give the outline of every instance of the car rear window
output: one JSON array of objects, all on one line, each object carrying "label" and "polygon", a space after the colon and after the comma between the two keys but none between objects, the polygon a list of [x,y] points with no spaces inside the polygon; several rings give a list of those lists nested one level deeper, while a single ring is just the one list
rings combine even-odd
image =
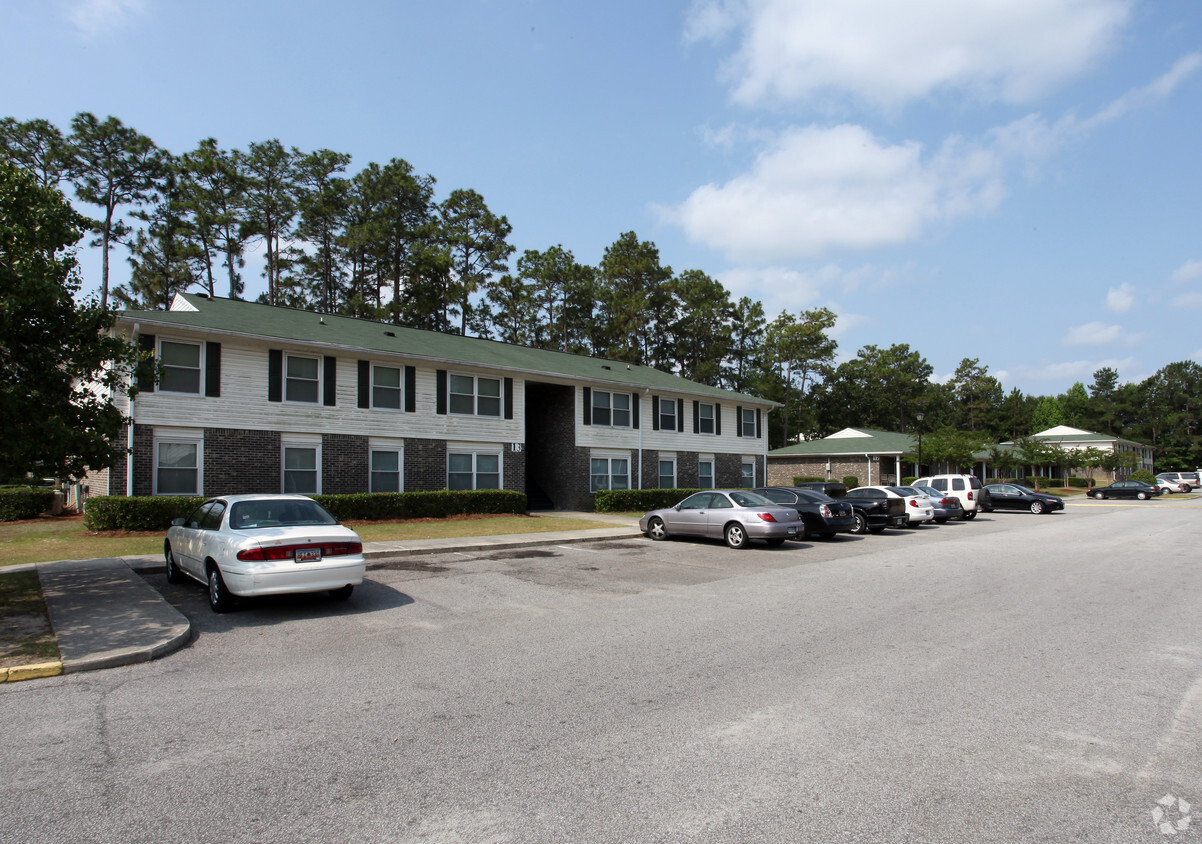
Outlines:
[{"label": "car rear window", "polygon": [[248,530],[286,526],[337,525],[337,520],[326,510],[314,501],[301,499],[272,499],[266,500],[236,502],[233,506],[229,525],[236,530]]}]

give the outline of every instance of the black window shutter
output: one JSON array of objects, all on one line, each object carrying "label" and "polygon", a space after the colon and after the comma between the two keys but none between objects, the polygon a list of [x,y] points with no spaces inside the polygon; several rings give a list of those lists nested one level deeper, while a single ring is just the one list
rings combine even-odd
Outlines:
[{"label": "black window shutter", "polygon": [[155,335],[149,334],[140,334],[138,338],[138,344],[140,351],[151,353],[149,359],[139,365],[136,374],[136,383],[139,389],[144,392],[154,392],[155,387],[154,374],[155,361],[154,356],[156,341]]},{"label": "black window shutter", "polygon": [[337,358],[333,356],[324,356],[324,406],[334,406],[336,403],[336,372]]},{"label": "black window shutter", "polygon": [[756,410],[756,438],[762,438],[761,411],[758,407]]},{"label": "black window shutter", "polygon": [[693,400],[693,431],[696,435],[700,433],[700,421],[699,408],[700,402],[697,400]]},{"label": "black window shutter", "polygon": [[511,377],[504,378],[504,419],[513,419],[513,389],[514,383]]},{"label": "black window shutter", "polygon": [[739,438],[743,436],[742,408],[741,406],[736,406],[736,434]]},{"label": "black window shutter", "polygon": [[652,399],[653,425],[653,430],[658,431],[660,426],[659,413],[659,396],[653,396]]},{"label": "black window shutter", "polygon": [[282,350],[269,350],[268,387],[268,400],[272,402],[282,402],[283,355]]},{"label": "black window shutter", "polygon": [[684,432],[684,421],[683,417],[684,409],[684,399],[677,399],[677,432]]},{"label": "black window shutter", "polygon": [[370,408],[370,362],[365,360],[358,360],[358,380],[357,387],[359,408]]},{"label": "black window shutter", "polygon": [[221,367],[221,344],[216,342],[206,342],[205,387],[205,395],[209,397],[220,397]]},{"label": "black window shutter", "polygon": [[715,435],[720,436],[721,434],[721,404],[714,404]]},{"label": "black window shutter", "polygon": [[590,387],[583,387],[583,425],[591,425],[591,404],[592,392]]},{"label": "black window shutter", "polygon": [[436,413],[442,415],[447,415],[447,370],[436,370]]},{"label": "black window shutter", "polygon": [[414,366],[405,366],[405,382],[404,386],[405,394],[405,411],[411,413],[416,411],[416,374]]},{"label": "black window shutter", "polygon": [[640,426],[640,395],[636,392],[631,394],[632,416],[632,420],[633,428],[638,429]]}]

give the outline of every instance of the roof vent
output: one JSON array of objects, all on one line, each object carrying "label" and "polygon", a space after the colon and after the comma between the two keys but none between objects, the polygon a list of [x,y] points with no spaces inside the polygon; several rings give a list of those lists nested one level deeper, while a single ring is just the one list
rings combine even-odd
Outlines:
[{"label": "roof vent", "polygon": [[389,337],[394,337],[396,336],[395,332],[391,331],[385,331],[384,334]]},{"label": "roof vent", "polygon": [[601,368],[606,370],[610,370],[613,368],[609,365],[603,364],[602,363]]},{"label": "roof vent", "polygon": [[210,298],[209,294],[202,292],[198,292],[193,295],[199,296],[198,297],[206,299],[210,299]]},{"label": "roof vent", "polygon": [[325,325],[324,317],[319,317],[319,324],[324,325]]}]

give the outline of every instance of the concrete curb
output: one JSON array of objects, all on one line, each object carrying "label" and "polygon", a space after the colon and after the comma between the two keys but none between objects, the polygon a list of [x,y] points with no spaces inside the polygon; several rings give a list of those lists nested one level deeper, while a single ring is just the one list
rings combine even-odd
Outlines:
[{"label": "concrete curb", "polygon": [[46,677],[58,676],[64,673],[62,663],[58,661],[14,666],[5,669],[0,669],[0,683],[7,682],[15,682]]}]

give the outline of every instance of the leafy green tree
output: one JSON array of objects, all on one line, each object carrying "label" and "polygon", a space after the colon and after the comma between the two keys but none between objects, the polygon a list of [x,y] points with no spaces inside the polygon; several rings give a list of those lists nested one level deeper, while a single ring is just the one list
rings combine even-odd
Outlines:
[{"label": "leafy green tree", "polygon": [[721,283],[699,270],[686,270],[676,278],[675,291],[679,301],[678,317],[669,330],[677,345],[675,356],[681,377],[716,387],[721,382],[722,366],[732,344],[731,327],[733,307],[729,293]]},{"label": "leafy green tree", "polygon": [[922,408],[933,369],[922,355],[905,344],[895,344],[885,350],[871,344],[860,349],[856,357],[838,366],[827,382],[827,387],[821,398],[826,421],[834,423],[834,427],[861,426],[906,432],[914,429],[915,413]]},{"label": "leafy green tree", "polygon": [[826,334],[836,323],[836,315],[827,308],[815,308],[801,313],[800,319],[784,311],[767,327],[766,338],[767,348],[784,388],[783,405],[783,445],[787,445],[793,434],[789,424],[794,388],[799,402],[805,396],[808,381],[829,371],[838,344]]},{"label": "leafy green tree", "polygon": [[[979,432],[963,431],[950,428],[944,428],[923,434],[922,445],[921,466],[929,466],[946,465],[953,471],[972,466],[975,454],[983,450],[986,445],[984,435]],[[920,464],[916,441],[915,451],[902,455],[903,462]]]},{"label": "leafy green tree", "polygon": [[531,345],[534,338],[534,333],[537,316],[533,286],[523,282],[520,276],[504,274],[487,291],[486,298],[491,307],[491,318],[496,337],[503,342],[519,345]]},{"label": "leafy green tree", "polygon": [[184,154],[179,161],[180,174],[178,205],[180,212],[190,224],[190,230],[203,258],[203,274],[210,297],[216,295],[213,260],[216,255],[221,255],[227,276],[229,298],[239,298],[245,289],[240,270],[244,267],[244,252],[247,238],[242,221],[246,211],[247,176],[243,171],[241,152],[221,150],[215,139],[209,138],[200,142],[196,149]]},{"label": "leafy green tree", "polygon": [[949,384],[955,399],[959,402],[961,413],[961,424],[971,431],[986,430],[989,426],[989,420],[993,418],[1003,401],[1003,390],[999,381],[988,374],[988,367],[980,364],[978,359],[964,358],[960,363]]},{"label": "leafy green tree", "polygon": [[101,207],[104,218],[93,222],[92,228],[100,237],[94,244],[102,248],[101,308],[107,307],[110,287],[110,251],[112,242],[122,242],[131,229],[118,215],[118,209],[128,206],[139,207],[152,201],[159,189],[165,166],[164,153],[150,139],[112,116],[101,122],[92,113],[83,112],[73,117],[69,145],[68,173],[80,201]]},{"label": "leafy green tree", "polygon": [[1103,367],[1093,373],[1093,382],[1089,387],[1090,400],[1086,420],[1087,427],[1092,430],[1114,433],[1116,429],[1116,409],[1115,402],[1118,389],[1119,375],[1115,368]]},{"label": "leafy green tree", "polygon": [[324,149],[297,157],[295,164],[296,195],[299,218],[293,234],[309,247],[294,251],[292,263],[300,273],[300,280],[314,309],[325,314],[341,310],[348,297],[344,232],[350,201],[350,184],[346,179],[339,177],[351,160],[349,155]]},{"label": "leafy green tree", "polygon": [[1198,415],[1202,401],[1202,366],[1192,361],[1168,363],[1141,385],[1144,397],[1146,430],[1150,433],[1149,443],[1154,447],[1158,464],[1169,467],[1196,466],[1202,459],[1202,426]]},{"label": "leafy green tree", "polygon": [[69,162],[69,153],[66,141],[61,131],[47,120],[39,119],[21,122],[11,117],[0,118],[0,157],[6,158],[35,175],[39,184],[46,187],[57,188],[66,176]]},{"label": "leafy green tree", "polygon": [[120,388],[141,356],[133,346],[110,333],[116,314],[90,300],[77,304],[74,297],[82,284],[72,249],[89,221],[73,210],[59,191],[39,184],[33,174],[7,161],[0,161],[0,427],[6,439],[0,454],[0,477],[15,478],[30,473],[67,479],[81,478],[87,468],[95,470],[110,466],[121,447],[114,446],[126,421],[109,399],[111,392]]},{"label": "leafy green tree", "polygon": [[751,391],[759,365],[759,353],[764,343],[764,335],[767,324],[762,304],[745,296],[735,303],[731,319],[731,340],[724,375],[725,384],[729,389],[745,393]]},{"label": "leafy green tree", "polygon": [[1064,395],[1058,397],[1064,412],[1065,424],[1078,427],[1085,425],[1090,415],[1090,398],[1084,385],[1080,382],[1075,382]]},{"label": "leafy green tree", "polygon": [[1065,415],[1059,400],[1054,397],[1042,397],[1035,408],[1031,418],[1031,425],[1030,434],[1038,433],[1053,427],[1065,424]]},{"label": "leafy green tree", "polygon": [[482,196],[475,191],[458,189],[452,192],[439,207],[442,237],[448,251],[454,287],[444,309],[449,311],[452,301],[459,312],[460,324],[459,333],[467,335],[472,315],[472,296],[486,288],[495,274],[504,272],[507,268],[507,262],[514,250],[507,240],[513,229],[505,216],[496,216],[488,208]]},{"label": "leafy green tree", "polygon": [[544,251],[526,250],[517,262],[517,275],[529,285],[537,312],[534,322],[532,343],[538,348],[580,353],[593,352],[589,340],[595,304],[595,268],[577,263],[571,251],[557,245]]},{"label": "leafy green tree", "polygon": [[259,143],[251,143],[242,161],[246,189],[244,226],[240,232],[248,238],[261,238],[265,248],[265,262],[264,275],[267,281],[267,291],[262,298],[268,305],[284,304],[283,275],[287,265],[284,256],[284,240],[297,213],[296,193],[297,163],[300,153],[295,148],[289,151],[276,139]]},{"label": "leafy green tree", "polygon": [[671,369],[674,350],[667,329],[675,321],[676,303],[670,280],[673,276],[672,269],[661,264],[658,248],[651,241],[640,241],[633,230],[623,234],[606,249],[599,267],[599,318],[606,340],[603,354],[618,360]]},{"label": "leafy green tree", "polygon": [[180,206],[176,166],[169,161],[164,168],[164,179],[160,186],[159,201],[150,213],[134,212],[147,223],[146,228],[138,230],[130,247],[131,254],[128,260],[132,270],[128,286],[119,285],[113,289],[113,297],[125,307],[167,310],[176,292],[185,290],[198,281],[198,275],[208,263],[202,247],[194,238]]}]

